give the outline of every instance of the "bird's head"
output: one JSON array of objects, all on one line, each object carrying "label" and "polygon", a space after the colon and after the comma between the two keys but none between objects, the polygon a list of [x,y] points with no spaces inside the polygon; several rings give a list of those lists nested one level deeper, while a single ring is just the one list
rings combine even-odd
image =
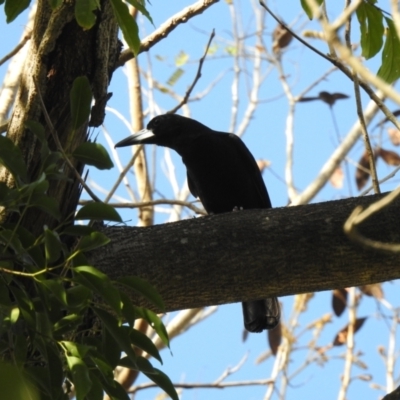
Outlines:
[{"label": "bird's head", "polygon": [[140,144],[154,144],[175,149],[184,141],[192,139],[203,128],[209,129],[195,120],[178,115],[172,114],[165,114],[153,118],[148,124],[146,128],[122,140],[115,145],[115,147],[122,147]]}]

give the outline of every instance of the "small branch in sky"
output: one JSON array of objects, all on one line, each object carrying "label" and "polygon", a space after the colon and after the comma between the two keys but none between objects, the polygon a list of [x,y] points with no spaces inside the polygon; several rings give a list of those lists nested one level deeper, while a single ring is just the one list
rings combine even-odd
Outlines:
[{"label": "small branch in sky", "polygon": [[201,76],[201,72],[203,64],[208,52],[210,46],[212,41],[215,36],[215,30],[213,29],[208,42],[204,53],[202,57],[200,58],[199,63],[198,69],[195,77],[192,83],[186,92],[182,100],[179,104],[169,111],[168,110],[167,114],[173,114],[180,109],[183,105],[187,103],[188,100],[190,95]]},{"label": "small branch in sky", "polygon": [[[201,0],[185,8],[170,18],[151,34],[142,41],[140,46],[139,53],[147,51],[161,40],[167,37],[169,33],[182,23],[186,23],[190,19],[197,15],[203,13],[208,8],[218,2],[220,0]],[[133,52],[129,49],[122,52],[119,58],[116,68],[123,66],[126,62],[134,57]]]}]

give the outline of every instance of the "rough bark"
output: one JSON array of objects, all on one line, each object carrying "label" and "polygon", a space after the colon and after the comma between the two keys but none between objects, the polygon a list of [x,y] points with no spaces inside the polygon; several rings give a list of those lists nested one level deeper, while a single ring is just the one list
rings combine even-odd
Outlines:
[{"label": "rough bark", "polygon": [[[87,139],[87,125],[82,126],[79,130],[72,132],[71,125],[69,95],[74,79],[79,76],[88,76],[95,99],[96,125],[101,121],[101,116],[104,111],[107,88],[119,54],[119,48],[117,34],[117,25],[112,13],[110,2],[105,0],[101,1],[101,11],[98,12],[96,25],[91,30],[84,30],[75,22],[73,2],[65,2],[53,12],[47,0],[39,0],[29,50],[28,61],[20,78],[20,85],[7,136],[20,146],[28,168],[29,180],[36,179],[39,173],[40,159],[40,144],[37,139],[25,126],[25,122],[29,120],[40,121],[45,128],[50,148],[56,150],[50,131],[46,125],[39,100],[38,87],[43,98],[48,113],[55,128],[64,151],[69,154],[80,144]],[[51,181],[47,195],[56,199],[59,204],[63,222],[75,210],[80,194],[80,186],[74,174],[66,164],[61,161],[60,166],[70,179]],[[36,208],[27,212],[22,224],[37,237],[43,230],[44,224],[52,228],[58,223],[51,217]],[[13,186],[13,178],[4,168],[0,167],[0,180]],[[83,166],[74,160],[74,164],[78,171],[82,171]],[[4,220],[4,214],[0,220]]]},{"label": "rough bark", "polygon": [[[111,240],[110,244],[90,255],[90,261],[113,279],[128,275],[135,275],[146,279],[155,286],[163,298],[168,311],[241,301],[274,296],[281,296],[353,286],[357,286],[400,278],[400,255],[388,254],[366,249],[350,241],[343,231],[343,224],[353,209],[358,205],[366,206],[382,196],[370,196],[295,207],[266,210],[250,210],[220,215],[210,216],[144,228],[126,227],[107,227],[102,230]],[[386,242],[400,243],[400,199],[366,221],[359,230],[369,238]],[[148,306],[141,298],[133,296],[134,301]]]}]

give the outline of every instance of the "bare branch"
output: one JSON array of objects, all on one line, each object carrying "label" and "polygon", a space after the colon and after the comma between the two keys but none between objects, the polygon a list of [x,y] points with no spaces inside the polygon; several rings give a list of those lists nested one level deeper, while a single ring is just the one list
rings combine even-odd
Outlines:
[{"label": "bare branch", "polygon": [[[141,42],[141,46],[139,50],[139,54],[148,50],[160,41],[168,36],[168,34],[181,24],[186,22],[195,16],[204,12],[208,8],[220,0],[199,0],[199,1],[185,8],[173,16],[164,23],[150,35]],[[117,68],[123,65],[134,56],[131,50],[127,49],[121,53],[119,60],[117,64]]]}]

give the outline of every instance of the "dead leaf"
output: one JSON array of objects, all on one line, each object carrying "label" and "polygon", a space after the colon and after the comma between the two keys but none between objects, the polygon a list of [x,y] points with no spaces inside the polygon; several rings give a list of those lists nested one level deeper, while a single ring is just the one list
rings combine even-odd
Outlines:
[{"label": "dead leaf", "polygon": [[337,100],[341,99],[345,99],[349,98],[349,96],[345,94],[337,92],[335,93],[330,93],[326,91],[321,91],[317,97],[303,97],[297,101],[302,102],[306,102],[316,100],[320,100],[324,102],[330,106],[331,107],[334,105]]},{"label": "dead leaf", "polygon": [[280,24],[279,23],[273,32],[272,36],[273,40],[273,51],[274,53],[278,53],[284,48],[288,46],[293,38],[291,33],[284,26]]},{"label": "dead leaf", "polygon": [[379,300],[384,298],[384,295],[383,290],[381,284],[377,283],[378,284],[372,284],[361,286],[359,288],[362,292],[363,293],[368,296],[374,297]]},{"label": "dead leaf", "polygon": [[271,164],[271,162],[267,160],[263,159],[260,159],[256,161],[257,163],[257,165],[261,173],[263,173],[265,169],[269,167]]},{"label": "dead leaf", "polygon": [[376,150],[378,156],[379,156],[383,159],[386,164],[396,166],[400,165],[400,156],[395,152],[388,150],[382,149],[384,148],[380,148]]},{"label": "dead leaf", "polygon": [[346,289],[335,289],[337,290],[333,290],[332,303],[332,307],[334,312],[336,316],[338,316],[342,315],[342,314],[346,308],[347,304],[347,295],[348,293]]},{"label": "dead leaf", "polygon": [[[340,346],[346,343],[347,341],[347,337],[348,333],[349,325],[348,325],[340,331],[336,336],[333,342],[334,347],[335,346]],[[364,318],[357,318],[355,322],[354,331],[355,334],[363,325],[367,317],[362,317]]]},{"label": "dead leaf", "polygon": [[[358,190],[360,190],[365,186],[369,179],[370,175],[370,165],[369,160],[368,153],[365,151],[358,163],[358,165],[356,171],[356,175],[355,177]],[[374,152],[374,157],[375,161],[377,159],[377,155],[375,151]]]},{"label": "dead leaf", "polygon": [[268,341],[271,351],[273,355],[276,355],[282,339],[282,331],[281,322],[279,322],[277,326],[274,329],[268,330]]},{"label": "dead leaf", "polygon": [[342,169],[341,166],[338,166],[334,171],[332,175],[331,176],[329,181],[334,188],[339,189],[343,187],[344,174]]},{"label": "dead leaf", "polygon": [[400,131],[397,129],[393,128],[389,128],[387,129],[389,137],[391,141],[394,146],[399,146],[400,144]]}]

